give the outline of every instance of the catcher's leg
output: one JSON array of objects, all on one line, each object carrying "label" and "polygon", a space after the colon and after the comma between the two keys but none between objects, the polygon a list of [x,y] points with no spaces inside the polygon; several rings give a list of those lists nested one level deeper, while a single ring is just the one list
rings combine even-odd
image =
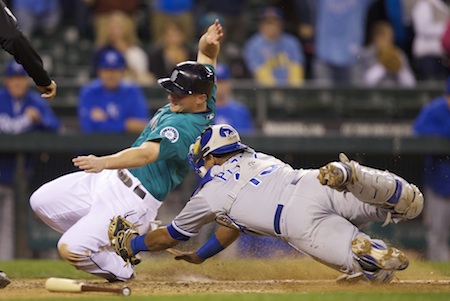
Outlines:
[{"label": "catcher's leg", "polygon": [[351,248],[354,258],[361,268],[361,271],[353,274],[344,274],[337,279],[337,283],[354,283],[362,281],[376,283],[388,283],[392,281],[394,277],[394,271],[407,269],[409,261],[402,251],[393,247],[387,247],[383,241],[371,239],[365,236],[359,236],[352,240]]},{"label": "catcher's leg", "polygon": [[[371,204],[379,206],[391,213],[394,221],[396,222],[417,217],[423,211],[423,203],[424,199],[422,194],[416,186],[407,182],[403,179],[392,173],[364,166],[354,161],[350,161],[342,152],[339,156],[341,162],[332,162],[321,168],[318,178],[321,184],[326,185],[339,191],[346,191],[350,192],[361,201]],[[390,214],[386,222],[391,220]]]}]

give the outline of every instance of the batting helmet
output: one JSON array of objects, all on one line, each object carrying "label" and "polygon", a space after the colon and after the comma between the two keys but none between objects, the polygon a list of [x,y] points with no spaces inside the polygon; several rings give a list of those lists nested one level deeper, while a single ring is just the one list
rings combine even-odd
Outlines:
[{"label": "batting helmet", "polygon": [[216,155],[220,155],[249,148],[248,146],[242,143],[238,133],[231,125],[225,124],[220,124],[211,126],[204,130],[202,134],[197,139],[195,143],[191,145],[188,157],[191,167],[202,177],[205,175],[206,171],[204,167],[204,158],[209,154]]},{"label": "batting helmet", "polygon": [[158,84],[160,85],[170,93],[182,95],[201,94],[206,94],[209,98],[211,95],[215,80],[213,71],[204,65],[193,61],[187,61],[177,64],[175,68],[174,68],[170,77],[158,79]]}]

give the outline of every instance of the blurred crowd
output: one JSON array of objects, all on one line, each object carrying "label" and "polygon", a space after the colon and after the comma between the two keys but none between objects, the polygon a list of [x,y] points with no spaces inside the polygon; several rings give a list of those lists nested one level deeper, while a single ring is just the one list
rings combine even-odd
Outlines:
[{"label": "blurred crowd", "polygon": [[447,30],[450,12],[447,0],[231,0],[227,1],[197,0],[10,0],[8,4],[19,21],[19,25],[27,36],[51,36],[63,27],[75,30],[74,39],[87,38],[92,42],[90,71],[91,77],[97,76],[98,60],[101,52],[111,48],[121,52],[126,62],[126,78],[134,81],[141,85],[152,85],[158,77],[167,75],[176,63],[189,59],[196,59],[196,41],[208,24],[218,17],[225,29],[225,36],[219,61],[227,65],[232,79],[252,78],[263,85],[301,85],[307,80],[340,85],[398,85],[413,88],[418,80],[444,80],[448,72],[448,58],[450,51],[450,30]]}]

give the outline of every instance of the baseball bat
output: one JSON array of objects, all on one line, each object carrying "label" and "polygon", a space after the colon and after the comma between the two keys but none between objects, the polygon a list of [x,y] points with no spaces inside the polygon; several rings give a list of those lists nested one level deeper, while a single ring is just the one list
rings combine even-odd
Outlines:
[{"label": "baseball bat", "polygon": [[131,292],[130,288],[125,286],[120,288],[107,287],[90,284],[70,279],[52,277],[46,280],[45,287],[49,292],[74,292],[78,293],[85,292],[109,292],[119,294],[126,296],[130,296]]}]

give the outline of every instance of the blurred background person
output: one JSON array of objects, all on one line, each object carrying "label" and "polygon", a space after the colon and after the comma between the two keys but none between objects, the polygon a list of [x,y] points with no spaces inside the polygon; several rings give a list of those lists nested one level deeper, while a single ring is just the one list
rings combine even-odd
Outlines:
[{"label": "blurred background person", "polygon": [[267,85],[286,84],[297,86],[303,83],[304,77],[304,72],[303,68],[304,60],[303,51],[299,41],[296,37],[283,31],[283,21],[281,11],[275,7],[268,7],[263,9],[260,15],[259,27],[259,31],[252,36],[246,43],[244,49],[244,55],[245,63],[255,79],[261,84]]},{"label": "blurred background person", "polygon": [[59,0],[12,0],[12,8],[15,15],[18,20],[18,24],[25,35],[30,36],[37,30],[41,30],[46,34],[50,35],[55,31],[60,22],[61,12]]},{"label": "blurred background person", "polygon": [[120,11],[126,14],[134,24],[134,28],[136,26],[135,21],[135,16],[138,11],[140,3],[140,0],[125,0],[127,1],[119,0],[82,0],[89,7],[92,12],[94,26],[94,30],[96,39],[100,36],[104,36],[106,34],[102,33],[108,30],[109,24],[109,15],[116,11]]},{"label": "blurred background person", "polygon": [[[120,11],[114,11],[107,16],[108,26],[98,33],[97,42],[97,49],[94,60],[98,57],[99,53],[103,52],[106,48],[113,48],[121,52],[125,59],[126,63],[126,71],[125,78],[141,85],[149,85],[155,82],[149,71],[148,60],[147,54],[139,45],[139,41],[134,23],[130,16]],[[96,67],[94,73],[96,73]]]},{"label": "blurred background person", "polygon": [[448,74],[445,65],[443,64],[444,52],[441,42],[446,26],[450,16],[450,11],[447,4],[442,0],[418,0],[412,11],[412,20],[415,34],[412,46],[414,65],[419,80],[429,80],[436,79],[444,80]]},{"label": "blurred background person", "polygon": [[107,49],[99,54],[98,78],[82,88],[79,97],[78,112],[81,130],[86,133],[99,132],[141,132],[145,127],[149,120],[149,113],[143,91],[136,84],[124,80],[125,70],[126,66],[125,59],[119,51],[112,49]]},{"label": "blurred background person", "polygon": [[[31,90],[30,85],[30,80],[26,71],[21,65],[12,60],[7,65],[4,71],[4,87],[0,88],[0,133],[9,134],[17,134],[40,130],[56,132],[60,126],[59,121],[45,101],[38,93]],[[0,260],[10,260],[14,258],[15,234],[14,186],[16,167],[16,154],[2,154],[0,157],[0,235],[1,239],[0,248]],[[33,171],[33,158],[29,156],[26,161],[26,174],[29,180]]]},{"label": "blurred background person", "polygon": [[314,44],[315,33],[316,13],[316,0],[293,0],[297,22],[297,34],[302,44],[305,58],[305,62],[304,66],[306,79],[312,79],[313,77],[312,64],[314,60],[315,45]]},{"label": "blurred background person", "polygon": [[[156,43],[149,56],[150,58],[150,71],[154,77],[159,78],[164,77],[171,73],[173,69],[178,63],[189,60],[196,60],[197,50],[189,42],[180,24],[173,20],[168,22],[161,27],[162,33],[161,39]],[[213,23],[212,21],[209,25]]]},{"label": "blurred background person", "polygon": [[241,133],[245,134],[253,132],[254,128],[250,111],[245,105],[232,98],[232,86],[230,70],[227,65],[218,63],[216,67],[217,88],[216,95],[216,111],[215,124],[230,124]]},{"label": "blurred background person", "polygon": [[[426,200],[425,205],[425,214],[424,218],[427,229],[427,249],[426,251],[427,259],[434,261],[450,261],[450,253],[449,243],[450,233],[450,159],[448,155],[429,155],[425,157],[424,184],[425,182],[424,196]],[[414,133],[418,135],[441,137],[450,139],[450,76],[447,80],[444,94],[434,99],[423,108],[415,121],[413,128]]]},{"label": "blurred background person", "polygon": [[178,23],[183,31],[187,41],[193,41],[195,33],[195,22],[193,13],[195,2],[194,0],[148,0],[150,11],[150,28],[153,43],[160,41],[163,37],[165,24],[174,21]]},{"label": "blurred background person", "polygon": [[373,25],[371,36],[371,42],[365,51],[363,57],[363,61],[364,67],[362,71],[363,73],[364,84],[371,86],[386,85],[408,87],[412,87],[416,85],[416,81],[406,56],[402,50],[394,44],[394,33],[390,24],[385,21],[379,21]]},{"label": "blurred background person", "polygon": [[322,81],[327,84],[332,84],[349,85],[354,83],[358,75],[357,64],[357,60],[363,49],[366,15],[371,0],[316,0],[316,7],[317,12],[315,29],[315,47],[314,78],[318,81]]}]

